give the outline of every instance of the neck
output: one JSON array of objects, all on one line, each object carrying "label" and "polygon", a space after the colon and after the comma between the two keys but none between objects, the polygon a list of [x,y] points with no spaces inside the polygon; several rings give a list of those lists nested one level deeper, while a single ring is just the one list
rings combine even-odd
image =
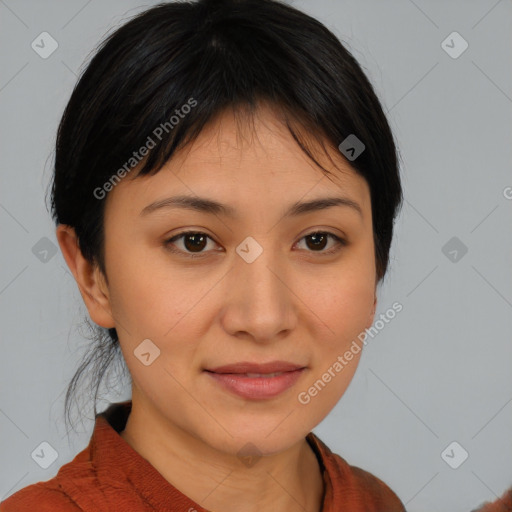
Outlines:
[{"label": "neck", "polygon": [[259,458],[256,463],[244,466],[236,455],[220,452],[176,426],[165,423],[153,412],[140,406],[132,398],[132,410],[121,436],[131,447],[147,460],[173,486],[205,509],[227,512],[254,512],[262,510],[272,510],[276,512],[321,512],[324,489],[322,476],[316,455],[305,438],[288,449],[280,453]]}]

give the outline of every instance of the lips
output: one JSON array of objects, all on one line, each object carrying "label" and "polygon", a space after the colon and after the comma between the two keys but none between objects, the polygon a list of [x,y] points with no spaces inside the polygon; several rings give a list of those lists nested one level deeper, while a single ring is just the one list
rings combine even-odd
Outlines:
[{"label": "lips", "polygon": [[240,362],[228,365],[225,365],[205,370],[207,371],[219,374],[244,374],[248,375],[253,374],[261,376],[268,376],[275,373],[280,373],[298,370],[305,367],[302,365],[284,361],[272,361],[274,362],[260,363]]},{"label": "lips", "polygon": [[241,362],[233,364],[216,367],[212,369],[206,369],[205,372],[210,376],[225,390],[247,400],[261,400],[274,398],[295,385],[295,384],[305,370],[304,366],[289,362],[281,361],[273,361],[273,362],[257,364],[255,363]]}]

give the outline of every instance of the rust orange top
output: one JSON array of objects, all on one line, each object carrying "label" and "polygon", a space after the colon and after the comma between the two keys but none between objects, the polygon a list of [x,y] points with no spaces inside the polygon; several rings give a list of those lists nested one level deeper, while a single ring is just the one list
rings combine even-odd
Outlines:
[{"label": "rust orange top", "polygon": [[[55,477],[47,481],[30,485],[16,492],[0,504],[0,512],[139,512],[153,511],[170,512],[208,512],[170,484],[151,464],[134,450],[119,434],[124,428],[131,409],[131,401],[113,404],[96,418],[94,430],[89,445],[70,462],[62,466]],[[318,458],[323,475],[324,489],[322,512],[332,512],[343,510],[354,512],[406,512],[403,504],[392,490],[381,480],[360,468],[350,465],[342,458],[334,453],[313,433],[309,433],[306,438]]]}]

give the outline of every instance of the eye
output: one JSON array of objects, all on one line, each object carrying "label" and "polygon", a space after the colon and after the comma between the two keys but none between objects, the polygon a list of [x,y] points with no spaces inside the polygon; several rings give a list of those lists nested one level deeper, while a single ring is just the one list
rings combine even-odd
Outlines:
[{"label": "eye", "polygon": [[[194,231],[188,231],[176,235],[171,238],[164,241],[164,246],[174,253],[180,254],[190,258],[197,258],[206,256],[209,251],[204,251],[208,244],[209,240],[215,243],[211,237],[205,233]],[[299,243],[303,240],[309,240],[306,244],[309,249],[313,249],[306,252],[314,252],[320,255],[330,255],[339,251],[342,247],[347,245],[346,241],[338,236],[330,232],[320,231],[315,231],[301,238]],[[334,247],[324,251],[329,239],[334,240]],[[183,248],[178,248],[174,247],[179,240]]]},{"label": "eye", "polygon": [[[316,231],[304,236],[301,240],[310,240],[310,243],[306,243],[307,246],[313,248],[313,252],[320,252],[320,255],[330,255],[338,252],[343,247],[347,245],[347,241],[330,232],[320,231]],[[327,250],[323,250],[325,247],[329,238],[335,241],[335,245]]]},{"label": "eye", "polygon": [[[205,233],[192,231],[188,231],[179,234],[165,241],[164,244],[171,252],[183,254],[188,257],[193,258],[202,257],[205,255],[203,250],[206,246],[208,240],[214,241]],[[174,243],[182,238],[182,244],[185,250],[172,247]]]}]

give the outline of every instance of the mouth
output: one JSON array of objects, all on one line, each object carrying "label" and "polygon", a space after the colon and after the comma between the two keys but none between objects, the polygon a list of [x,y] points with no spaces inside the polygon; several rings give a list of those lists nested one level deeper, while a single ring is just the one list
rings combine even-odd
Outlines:
[{"label": "mouth", "polygon": [[277,361],[268,363],[258,364],[244,362],[221,366],[211,369],[203,370],[220,385],[224,390],[246,399],[253,400],[260,400],[273,398],[283,393],[292,387],[306,370],[305,366],[283,361]]}]

